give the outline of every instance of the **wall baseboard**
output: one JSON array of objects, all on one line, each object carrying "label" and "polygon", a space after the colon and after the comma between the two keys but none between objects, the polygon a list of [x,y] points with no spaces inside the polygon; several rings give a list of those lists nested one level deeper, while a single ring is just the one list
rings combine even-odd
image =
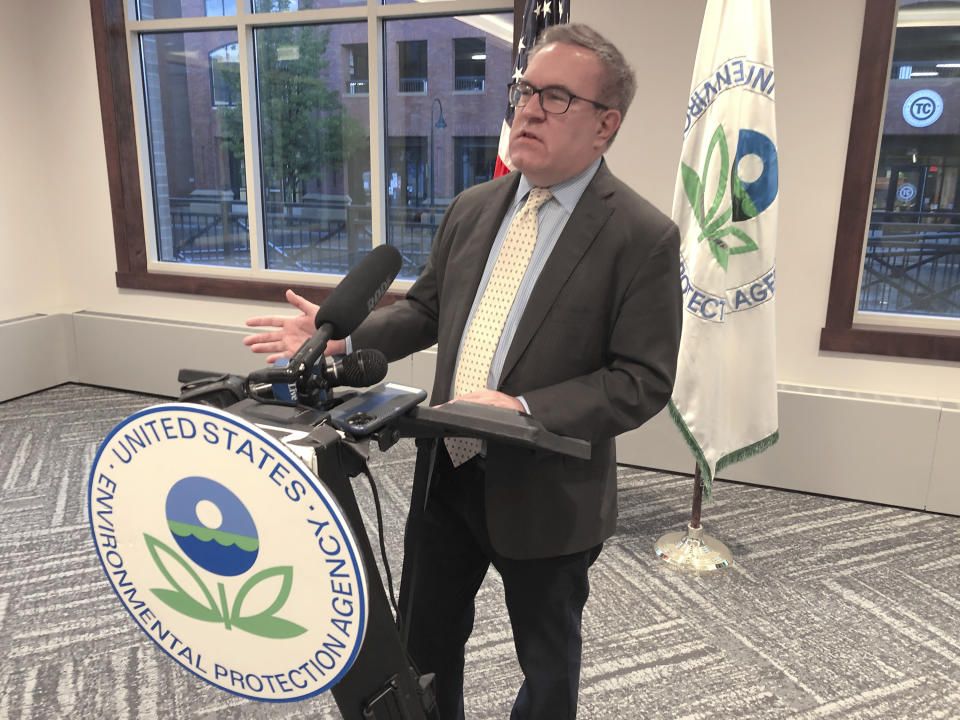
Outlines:
[{"label": "wall baseboard", "polygon": [[[778,392],[780,429],[779,442],[764,453],[721,470],[718,478],[759,485],[960,515],[960,484],[957,480],[960,464],[960,448],[948,438],[960,437],[960,408],[933,401],[837,391],[832,389],[781,385]],[[618,438],[618,460],[624,463],[692,474],[695,466],[692,455],[666,409],[642,427]],[[709,506],[704,507],[704,517],[709,517]]]},{"label": "wall baseboard", "polygon": [[51,315],[36,315],[0,321],[0,347],[5,348],[0,364],[0,401],[32,393],[49,387],[76,380],[78,372],[76,365],[76,348],[72,316],[63,314]]},{"label": "wall baseboard", "polygon": [[[780,441],[767,452],[721,471],[720,478],[767,486],[960,515],[960,446],[953,439],[960,436],[960,404],[783,384],[779,385]],[[251,354],[240,342],[247,329],[81,311],[72,314],[37,315],[0,322],[0,344],[16,350],[5,354],[0,375],[0,401],[70,381],[173,397],[178,394],[177,372],[184,367],[245,374],[264,365],[264,357]],[[618,438],[618,458],[622,463],[692,474],[693,459],[666,410],[642,427]],[[430,390],[436,355],[430,350],[390,365],[387,380]],[[709,504],[704,513],[709,520]]]}]

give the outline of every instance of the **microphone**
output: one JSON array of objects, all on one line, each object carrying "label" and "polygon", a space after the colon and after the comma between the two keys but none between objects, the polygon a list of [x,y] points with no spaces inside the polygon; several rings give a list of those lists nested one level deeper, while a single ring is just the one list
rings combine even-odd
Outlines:
[{"label": "microphone", "polygon": [[342,339],[352,333],[373,309],[383,296],[398,273],[402,264],[402,257],[394,246],[382,245],[376,247],[357,263],[330,294],[318,310],[314,320],[317,330],[291,357],[288,367],[287,382],[293,381],[297,376],[302,381],[308,369],[315,365],[330,339]]},{"label": "microphone", "polygon": [[[386,357],[380,350],[365,348],[346,355],[331,356],[324,358],[319,374],[327,380],[330,387],[344,386],[349,387],[367,387],[382,381],[386,375],[388,364]],[[313,372],[317,373],[317,365]]]},{"label": "microphone", "polygon": [[333,328],[330,339],[343,339],[354,331],[379,302],[399,272],[402,264],[402,257],[395,247],[388,245],[382,245],[376,247],[359,262],[331,293],[318,310],[315,319],[315,325],[318,329],[324,324],[332,324]]},{"label": "microphone", "polygon": [[[367,387],[378,383],[386,376],[388,363],[384,354],[377,349],[361,349],[349,354],[327,357],[318,362],[312,369],[311,375],[321,394],[319,398],[309,398],[313,400],[326,401],[326,391],[335,387]],[[297,402],[300,396],[296,383],[281,381],[272,383],[272,388],[275,399],[287,402]],[[287,366],[287,358],[281,358],[275,364],[281,367]]]}]

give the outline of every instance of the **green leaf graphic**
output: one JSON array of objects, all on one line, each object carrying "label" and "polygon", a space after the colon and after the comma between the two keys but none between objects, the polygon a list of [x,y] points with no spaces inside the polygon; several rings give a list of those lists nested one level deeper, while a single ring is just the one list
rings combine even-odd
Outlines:
[{"label": "green leaf graphic", "polygon": [[732,209],[728,209],[716,219],[702,229],[701,236],[705,238],[710,237],[708,238],[716,237],[717,232],[722,225],[730,219],[732,213]]},{"label": "green leaf graphic", "polygon": [[740,239],[743,243],[742,245],[730,247],[729,254],[741,254],[758,250],[756,243],[745,233],[739,229],[734,227],[728,227],[716,236],[719,237],[725,235],[732,235]]},{"label": "green leaf graphic", "polygon": [[242,618],[233,622],[235,626],[251,634],[274,639],[287,639],[296,637],[306,632],[306,628],[281,618],[263,615],[258,615],[248,618]]},{"label": "green leaf graphic", "polygon": [[206,607],[181,591],[158,588],[152,588],[151,592],[171,608],[183,614],[198,620],[210,622],[220,622],[222,618],[219,612]]},{"label": "green leaf graphic", "polygon": [[[164,589],[150,589],[154,594],[167,605],[176,610],[196,619],[218,621],[222,619],[215,602],[211,594],[195,570],[172,549],[161,541],[145,533],[144,538],[151,556],[160,571],[174,590]],[[191,577],[202,591],[207,602],[206,606],[191,596],[174,577],[172,573],[168,570],[160,555],[161,550],[168,557],[180,565]]]},{"label": "green leaf graphic", "polygon": [[720,155],[720,170],[717,176],[717,188],[713,202],[710,209],[703,217],[703,223],[710,223],[722,203],[726,187],[726,179],[729,167],[729,154],[726,142],[725,133],[722,126],[719,125],[711,138],[703,168],[701,186],[701,193],[705,190],[709,176],[709,170],[714,150],[719,147]]},{"label": "green leaf graphic", "polygon": [[[224,609],[222,614],[210,592],[194,569],[174,550],[156,538],[144,533],[148,549],[159,570],[174,589],[152,587],[151,592],[161,601],[174,610],[187,616],[204,622],[223,622],[227,629],[235,626],[249,633],[263,637],[278,639],[292,638],[305,633],[307,629],[293,622],[275,616],[289,598],[293,581],[293,567],[281,566],[260,571],[246,580],[235,598],[232,610],[227,615],[227,601],[223,584],[218,584]],[[241,616],[242,606],[248,595],[258,584],[278,576],[281,581],[277,596],[265,610],[250,616]],[[204,594],[206,605],[191,596],[175,578],[166,565],[163,556],[176,562],[194,581]]]},{"label": "green leaf graphic", "polygon": [[[251,633],[265,637],[278,638],[294,637],[306,632],[306,628],[294,623],[274,616],[287,601],[292,587],[294,569],[290,566],[279,566],[261,571],[250,577],[241,588],[236,597],[231,614],[230,620],[234,625]],[[268,608],[257,614],[245,617],[241,615],[242,606],[250,591],[260,583],[277,576],[281,577],[281,586],[277,596]]]},{"label": "green leaf graphic", "polygon": [[681,168],[682,180],[687,197],[699,225],[703,225],[702,208],[702,191],[700,179],[695,170],[685,164],[681,163]]}]

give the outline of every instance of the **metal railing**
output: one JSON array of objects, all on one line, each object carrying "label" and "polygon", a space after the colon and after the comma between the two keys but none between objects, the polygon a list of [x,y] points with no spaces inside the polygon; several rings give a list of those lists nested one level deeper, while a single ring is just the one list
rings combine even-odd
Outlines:
[{"label": "metal railing", "polygon": [[427,78],[399,78],[399,93],[427,93]]},{"label": "metal railing", "polygon": [[180,202],[170,199],[170,219],[160,230],[169,234],[170,244],[162,243],[160,260],[202,264],[245,267],[249,265],[250,250],[249,245],[249,229],[246,212],[236,212],[233,202],[202,202],[190,201]]},{"label": "metal railing", "polygon": [[483,92],[485,88],[485,76],[456,76],[454,80],[454,90],[458,92]]},{"label": "metal railing", "polygon": [[[266,266],[271,269],[336,274],[346,274],[373,245],[370,206],[335,203],[278,203],[270,202],[265,215],[264,240]],[[161,252],[161,260],[188,263],[248,267],[250,263],[250,239],[246,205],[242,203],[171,198],[169,222],[165,224],[172,241],[167,252]],[[426,264],[438,225],[433,220],[443,212],[437,207],[435,215],[404,208],[391,208],[388,213],[388,241],[400,250],[404,263],[399,276],[403,278],[416,278]]]},{"label": "metal railing", "polygon": [[883,312],[956,317],[960,317],[960,226],[951,225],[884,223],[871,223],[864,261],[859,303],[859,310]]}]

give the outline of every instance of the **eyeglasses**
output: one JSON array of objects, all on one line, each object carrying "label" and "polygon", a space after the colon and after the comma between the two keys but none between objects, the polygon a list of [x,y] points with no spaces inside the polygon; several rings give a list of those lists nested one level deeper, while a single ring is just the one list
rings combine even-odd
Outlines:
[{"label": "eyeglasses", "polygon": [[592,104],[602,110],[609,110],[609,106],[600,103],[571,93],[563,88],[554,86],[543,88],[537,88],[529,83],[522,81],[510,84],[508,88],[508,99],[511,106],[515,108],[524,108],[535,95],[539,95],[540,105],[544,112],[552,114],[562,114],[568,111],[572,100],[581,100]]}]

